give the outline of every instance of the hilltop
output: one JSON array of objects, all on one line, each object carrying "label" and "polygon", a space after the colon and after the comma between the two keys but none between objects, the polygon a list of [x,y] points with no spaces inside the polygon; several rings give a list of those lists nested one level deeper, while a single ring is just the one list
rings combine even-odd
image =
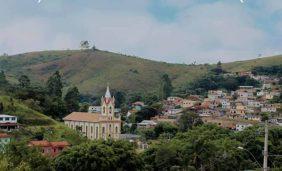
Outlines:
[{"label": "hilltop", "polygon": [[[130,92],[136,92],[140,91],[145,92],[153,91],[157,90],[160,82],[160,78],[162,74],[167,73],[172,80],[174,86],[180,86],[192,81],[196,78],[200,77],[207,73],[215,65],[209,65],[205,64],[199,65],[172,64],[164,62],[160,62],[144,59],[138,57],[130,56],[104,51],[96,50],[95,52],[90,50],[83,51],[79,50],[67,50],[63,51],[47,51],[26,53],[12,56],[0,57],[0,68],[7,73],[11,82],[16,82],[16,79],[19,75],[24,74],[28,75],[32,80],[39,82],[46,81],[49,76],[57,70],[61,72],[66,86],[76,85],[82,93],[100,95],[104,90],[107,83],[109,83],[112,89]],[[275,56],[273,57],[269,57],[245,61],[234,62],[223,64],[224,69],[231,72],[244,71],[250,70],[253,66],[266,66],[282,64],[282,56]]]}]

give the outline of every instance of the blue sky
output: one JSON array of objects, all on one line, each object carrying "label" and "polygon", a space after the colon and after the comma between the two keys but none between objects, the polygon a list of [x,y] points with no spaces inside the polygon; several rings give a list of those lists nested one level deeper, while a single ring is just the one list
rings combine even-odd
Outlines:
[{"label": "blue sky", "polygon": [[32,51],[60,49],[78,49],[80,40],[88,40],[99,49],[139,56],[155,60],[179,63],[191,63],[195,61],[199,63],[215,62],[219,60],[226,62],[255,58],[260,54],[264,56],[282,54],[282,0],[246,0],[243,4],[238,0],[43,0],[39,5],[36,0],[0,0],[0,53],[13,54]]}]

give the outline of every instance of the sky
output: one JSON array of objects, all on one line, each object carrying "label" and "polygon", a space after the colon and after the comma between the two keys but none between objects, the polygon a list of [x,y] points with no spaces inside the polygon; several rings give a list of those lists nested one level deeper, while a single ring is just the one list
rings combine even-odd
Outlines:
[{"label": "sky", "polygon": [[282,0],[247,0],[243,3],[238,0],[42,0],[41,4],[34,0],[0,0],[0,53],[16,54],[25,52],[47,50],[79,49],[79,45],[82,40],[87,40],[99,49],[125,54],[139,56],[144,58],[175,63],[214,63],[218,61],[226,62],[251,59],[261,56],[266,56],[282,54]]}]

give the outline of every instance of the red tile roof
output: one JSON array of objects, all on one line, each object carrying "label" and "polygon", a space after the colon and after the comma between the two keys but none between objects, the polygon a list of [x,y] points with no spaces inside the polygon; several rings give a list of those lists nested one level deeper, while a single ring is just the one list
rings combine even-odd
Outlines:
[{"label": "red tile roof", "polygon": [[63,147],[70,146],[70,145],[67,141],[51,142],[50,142],[46,140],[43,140],[39,141],[30,141],[29,144],[30,146],[45,147]]},{"label": "red tile roof", "polygon": [[10,138],[11,136],[5,133],[0,133],[0,138]]},{"label": "red tile roof", "polygon": [[40,140],[42,141],[30,141],[29,144],[31,146],[35,146],[46,147],[50,146],[50,143],[49,142],[45,140]]}]

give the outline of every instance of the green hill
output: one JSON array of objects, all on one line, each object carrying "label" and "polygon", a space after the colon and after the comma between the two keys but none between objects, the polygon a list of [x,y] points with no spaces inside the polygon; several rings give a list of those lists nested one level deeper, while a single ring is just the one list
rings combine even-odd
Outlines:
[{"label": "green hill", "polygon": [[[63,76],[66,86],[75,85],[79,88],[82,93],[89,93],[99,95],[103,92],[108,82],[113,89],[130,92],[130,91],[135,92],[140,91],[145,92],[157,90],[160,82],[160,77],[163,73],[167,73],[172,79],[174,86],[180,86],[206,74],[213,65],[196,65],[172,64],[143,59],[136,57],[123,55],[99,50],[95,51],[65,50],[67,51],[49,51],[26,53],[13,56],[0,57],[0,68],[7,73],[11,82],[16,82],[16,77],[22,74],[26,74],[31,78],[39,82],[45,81],[49,76],[57,70],[59,70]],[[223,67],[228,71],[233,71],[250,70],[253,66],[264,65],[282,64],[282,56],[277,56],[273,57],[270,57],[252,60],[223,64]]]},{"label": "green hill", "polygon": [[66,140],[72,144],[77,144],[81,142],[83,138],[73,130],[70,129],[61,123],[54,120],[43,114],[31,109],[19,100],[10,97],[5,95],[0,95],[0,102],[3,103],[4,109],[3,113],[12,115],[18,117],[18,122],[20,125],[20,130],[13,133],[15,138],[24,139],[30,140],[39,135],[43,135],[44,139],[53,141]]}]

